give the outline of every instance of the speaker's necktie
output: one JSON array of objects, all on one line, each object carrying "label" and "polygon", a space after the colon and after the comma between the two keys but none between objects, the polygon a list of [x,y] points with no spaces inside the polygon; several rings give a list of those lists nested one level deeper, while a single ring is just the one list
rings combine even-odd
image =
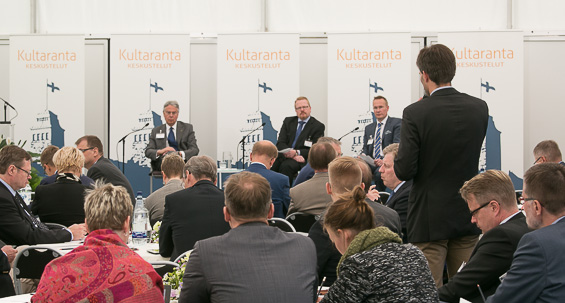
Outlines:
[{"label": "speaker's necktie", "polygon": [[294,140],[292,144],[292,148],[294,148],[298,138],[302,131],[303,127],[305,123],[304,121],[299,121],[299,127],[297,128]]},{"label": "speaker's necktie", "polygon": [[374,144],[374,157],[372,158],[376,159],[380,156],[381,150],[381,129],[382,123],[378,123],[378,127]]},{"label": "speaker's necktie", "polygon": [[168,136],[168,142],[169,146],[174,148],[177,152],[178,150],[178,145],[176,140],[175,139],[174,128],[172,127],[170,127],[170,130]]}]

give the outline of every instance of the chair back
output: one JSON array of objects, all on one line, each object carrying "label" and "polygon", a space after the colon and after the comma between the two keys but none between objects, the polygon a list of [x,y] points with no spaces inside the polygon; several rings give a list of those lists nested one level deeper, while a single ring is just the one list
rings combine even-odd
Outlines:
[{"label": "chair back", "polygon": [[185,252],[178,256],[174,261],[174,263],[179,264],[180,267],[181,263],[181,260],[192,252],[192,250],[189,250]]},{"label": "chair back", "polygon": [[40,279],[47,264],[54,259],[63,255],[51,248],[43,246],[30,246],[19,251],[14,260],[12,270],[13,268],[13,278],[16,295],[22,294],[22,288],[20,280],[21,278],[36,279]]},{"label": "chair back", "polygon": [[308,233],[311,227],[320,217],[320,215],[307,214],[307,213],[300,212],[296,212],[287,216],[286,219],[289,223],[291,223],[297,232],[301,232]]},{"label": "chair back", "polygon": [[167,273],[172,272],[175,268],[180,267],[180,265],[174,262],[168,261],[151,261],[153,262],[149,262],[153,267],[156,272],[162,277]]},{"label": "chair back", "polygon": [[380,199],[382,203],[382,204],[386,204],[386,203],[388,200],[390,196],[391,195],[387,192],[383,191],[381,192],[379,192]]},{"label": "chair back", "polygon": [[296,231],[292,224],[290,223],[286,220],[281,218],[277,218],[273,217],[274,218],[268,219],[268,222],[269,226],[277,227],[283,231],[288,232],[296,232]]},{"label": "chair back", "polygon": [[48,227],[51,230],[62,229],[66,229],[67,227],[61,224],[57,223],[44,223],[44,225]]}]

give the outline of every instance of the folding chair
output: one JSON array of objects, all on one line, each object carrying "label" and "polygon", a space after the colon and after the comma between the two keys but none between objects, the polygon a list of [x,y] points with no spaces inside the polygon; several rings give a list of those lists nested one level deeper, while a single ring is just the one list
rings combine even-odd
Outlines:
[{"label": "folding chair", "polygon": [[153,267],[158,274],[162,277],[167,273],[171,272],[176,268],[180,267],[180,265],[174,262],[168,261],[151,261],[153,262],[149,262]]},{"label": "folding chair", "polygon": [[57,251],[49,247],[39,246],[29,246],[18,252],[12,266],[13,272],[13,278],[16,295],[22,294],[21,278],[36,279],[40,279],[47,264],[54,259],[63,255]]},{"label": "folding chair", "polygon": [[391,195],[387,192],[386,192],[382,191],[384,192],[379,192],[380,198],[380,199],[382,202],[382,204],[386,204],[387,201],[390,196]]},{"label": "folding chair", "polygon": [[307,213],[300,212],[296,212],[287,216],[286,219],[289,223],[291,223],[297,232],[301,232],[308,233],[311,227],[320,217],[320,215],[307,214]]},{"label": "folding chair", "polygon": [[296,231],[293,225],[286,220],[281,218],[277,218],[273,217],[274,218],[268,219],[268,223],[270,227],[271,226],[277,227],[283,231],[288,232],[296,232]]},{"label": "folding chair", "polygon": [[190,255],[190,254],[192,251],[193,250],[189,250],[185,252],[178,256],[174,261],[174,263],[179,264],[180,267],[181,261],[185,256]]}]

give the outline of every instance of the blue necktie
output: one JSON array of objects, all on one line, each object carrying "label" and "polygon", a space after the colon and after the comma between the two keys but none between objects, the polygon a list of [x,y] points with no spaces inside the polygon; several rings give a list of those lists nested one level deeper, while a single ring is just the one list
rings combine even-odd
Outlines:
[{"label": "blue necktie", "polygon": [[294,140],[292,144],[292,148],[294,148],[298,138],[301,133],[302,130],[305,122],[303,121],[299,121],[299,127],[297,128]]},{"label": "blue necktie", "polygon": [[374,157],[372,158],[376,159],[380,156],[381,148],[381,129],[382,123],[378,123],[378,127],[374,144]]},{"label": "blue necktie", "polygon": [[170,129],[168,136],[168,142],[169,146],[174,148],[177,152],[178,150],[178,145],[175,139],[174,130],[173,126],[172,128],[171,126]]}]

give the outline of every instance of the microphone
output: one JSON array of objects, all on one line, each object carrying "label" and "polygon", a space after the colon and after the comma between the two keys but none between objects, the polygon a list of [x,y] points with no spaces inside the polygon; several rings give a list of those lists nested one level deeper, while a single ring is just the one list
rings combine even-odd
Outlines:
[{"label": "microphone", "polygon": [[338,141],[341,141],[341,139],[350,134],[359,129],[359,127],[357,127],[355,128],[349,132],[345,134],[338,139]]},{"label": "microphone", "polygon": [[264,126],[265,126],[266,123],[264,121],[260,126],[254,129],[247,134],[242,138],[238,144],[238,145],[244,142],[247,137],[248,136],[259,129],[260,128]]},{"label": "microphone", "polygon": [[149,122],[147,122],[142,128],[135,130],[134,130],[127,134],[122,138],[118,141],[118,143],[123,141],[131,134],[142,130],[146,128],[149,124]]},{"label": "microphone", "polygon": [[4,99],[0,97],[1,100],[7,105],[14,110],[16,110],[9,102]]}]

